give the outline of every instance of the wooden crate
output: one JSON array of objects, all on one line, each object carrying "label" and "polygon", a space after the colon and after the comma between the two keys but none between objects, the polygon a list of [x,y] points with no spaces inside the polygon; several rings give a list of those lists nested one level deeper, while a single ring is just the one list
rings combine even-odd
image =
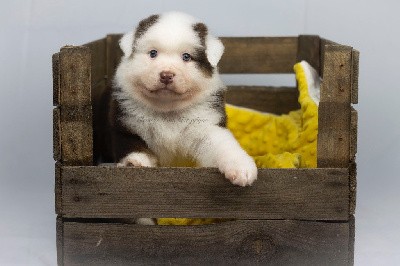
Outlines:
[{"label": "wooden crate", "polygon": [[[220,63],[220,73],[293,73],[293,65],[300,60],[306,60],[319,71],[323,78],[319,110],[318,169],[259,169],[258,181],[251,187],[238,187],[231,184],[215,168],[117,168],[113,166],[97,166],[93,163],[98,156],[96,149],[97,137],[96,132],[101,123],[98,118],[100,97],[110,83],[121,56],[118,41],[121,35],[115,34],[82,46],[66,46],[53,56],[54,100],[54,149],[56,188],[58,265],[203,264],[343,265],[353,265],[355,195],[356,189],[356,171],[357,113],[351,105],[357,103],[358,59],[360,54],[351,47],[338,44],[316,36],[283,37],[221,38],[227,50]],[[227,102],[264,111],[281,114],[298,108],[296,87],[279,87],[230,86],[227,95]],[[212,225],[192,226],[146,226],[133,224],[129,220],[136,217],[206,217],[235,218],[236,220]]]}]

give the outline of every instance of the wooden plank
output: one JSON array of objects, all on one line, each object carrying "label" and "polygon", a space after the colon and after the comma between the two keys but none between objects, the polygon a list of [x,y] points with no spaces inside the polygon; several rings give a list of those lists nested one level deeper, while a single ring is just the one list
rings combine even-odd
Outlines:
[{"label": "wooden plank", "polygon": [[92,106],[75,106],[71,107],[67,106],[62,106],[61,108],[60,121],[61,119],[60,126],[61,158],[62,165],[92,165],[93,161],[93,136],[92,113]]},{"label": "wooden plank", "polygon": [[349,241],[348,256],[349,254],[348,261],[348,265],[354,265],[354,259],[355,233],[355,219],[354,215],[351,215],[349,221]]},{"label": "wooden plank", "polygon": [[349,103],[351,102],[352,74],[352,48],[347,46],[337,45],[326,45],[324,55],[325,58],[323,68],[325,73],[321,84],[321,102],[334,102]]},{"label": "wooden plank", "polygon": [[55,212],[56,214],[61,212],[62,208],[62,190],[61,171],[61,164],[60,162],[56,162],[55,165]]},{"label": "wooden plank", "polygon": [[91,56],[89,48],[80,46],[66,46],[61,48],[59,57],[60,85],[60,95],[59,104],[62,106],[82,106],[91,104]]},{"label": "wooden plank", "polygon": [[59,62],[59,53],[55,53],[52,57],[52,64],[53,84],[53,104],[54,106],[58,106],[60,101],[60,81]]},{"label": "wooden plank", "polygon": [[64,221],[64,258],[65,265],[208,265],[348,265],[349,261],[349,223],[336,223],[314,222],[279,220],[240,220],[204,226],[144,226],[131,224],[76,222]]},{"label": "wooden plank", "polygon": [[351,108],[350,128],[350,160],[353,161],[354,161],[357,153],[357,145],[358,125],[358,113],[352,106]]},{"label": "wooden plank", "polygon": [[320,76],[323,77],[324,72],[323,65],[324,67],[325,55],[325,47],[328,45],[339,45],[339,44],[330,40],[324,38],[320,38]]},{"label": "wooden plank", "polygon": [[[97,84],[102,81],[106,80],[106,67],[107,69],[106,62],[106,48],[107,44],[106,42],[106,38],[104,38],[82,45],[89,48],[91,53],[91,82],[92,86]],[[93,97],[93,90],[92,92],[92,99]]]},{"label": "wooden plank", "polygon": [[60,130],[61,124],[60,119],[61,121],[60,112],[60,108],[58,107],[53,109],[53,158],[56,162],[57,161],[61,160],[61,143]]},{"label": "wooden plank", "polygon": [[300,106],[298,102],[298,92],[297,88],[293,87],[274,87],[252,86],[228,86],[228,89],[226,93],[226,101],[231,104],[248,108],[254,109],[259,111],[272,113],[279,114],[284,114],[294,110],[300,109]]},{"label": "wooden plank", "polygon": [[351,111],[350,106],[351,102],[352,72],[352,48],[347,46],[337,45],[325,45],[323,56],[324,58],[322,67],[324,74],[321,86],[321,100],[319,108],[318,156],[318,167],[348,167],[350,160],[350,123]]},{"label": "wooden plank", "polygon": [[350,108],[349,104],[325,102],[320,102],[319,107],[318,128],[319,126],[317,149],[317,163],[318,167],[328,168],[331,167],[348,167],[350,160]]},{"label": "wooden plank", "polygon": [[107,47],[106,51],[107,63],[107,86],[111,87],[115,72],[116,69],[120,61],[123,54],[123,53],[119,46],[119,41],[122,36],[121,34],[109,34],[111,35],[107,35]]},{"label": "wooden plank", "polygon": [[297,62],[301,62],[303,60],[307,61],[307,62],[319,72],[320,72],[320,37],[317,35],[300,35],[298,38],[298,47]]},{"label": "wooden plank", "polygon": [[56,225],[56,239],[57,259],[57,265],[60,266],[64,266],[64,242],[65,244],[64,237],[64,224],[61,216],[57,216]]},{"label": "wooden plank", "polygon": [[357,166],[356,162],[351,162],[349,168],[349,188],[350,192],[349,197],[349,212],[352,216],[353,215],[355,214],[356,204],[357,184],[357,177],[356,179],[357,173]]},{"label": "wooden plank", "polygon": [[297,52],[297,37],[220,37],[225,47],[225,52],[219,64],[220,73],[226,74],[241,73],[293,73],[293,66],[296,62]]},{"label": "wooden plank", "polygon": [[232,185],[216,168],[136,168],[128,167],[120,168],[107,166],[85,167],[70,167],[62,166],[62,209],[60,213],[65,217],[88,218],[180,217],[196,218],[207,217],[248,219],[291,219],[314,220],[347,220],[349,203],[348,169],[259,169],[258,180],[252,187],[240,187]]},{"label": "wooden plank", "polygon": [[352,51],[352,88],[351,101],[353,104],[357,104],[358,102],[358,88],[359,68],[359,51],[358,51],[354,49]]}]

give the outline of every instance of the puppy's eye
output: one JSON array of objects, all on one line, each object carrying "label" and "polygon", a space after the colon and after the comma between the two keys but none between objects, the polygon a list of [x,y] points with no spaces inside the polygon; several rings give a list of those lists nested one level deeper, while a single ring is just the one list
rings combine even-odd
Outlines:
[{"label": "puppy's eye", "polygon": [[183,53],[182,56],[182,60],[187,62],[191,60],[191,55],[187,53]]},{"label": "puppy's eye", "polygon": [[149,54],[151,58],[155,58],[156,57],[158,52],[156,51],[158,50],[154,50],[154,49],[150,51]]}]

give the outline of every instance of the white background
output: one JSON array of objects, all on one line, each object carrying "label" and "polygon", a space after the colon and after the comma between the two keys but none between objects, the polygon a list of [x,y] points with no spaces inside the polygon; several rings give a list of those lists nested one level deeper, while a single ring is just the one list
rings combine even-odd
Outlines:
[{"label": "white background", "polygon": [[[120,0],[106,1],[16,0],[1,2],[0,9],[0,265],[56,265],[54,197],[54,163],[52,157],[52,89],[51,55],[65,44],[82,44],[109,34],[128,31],[141,19],[151,14],[172,10],[185,11],[202,19],[217,36],[282,36],[304,34],[316,34],[356,48],[361,52],[358,109],[359,113],[358,180],[358,197],[357,201],[355,261],[356,265],[399,265],[400,219],[399,200],[400,138],[400,93],[398,68],[399,62],[400,39],[397,33],[400,25],[400,2],[393,0],[371,1],[342,0],[330,1],[308,0],[264,1],[212,1],[208,0],[188,1],[137,1]],[[227,77],[228,83],[236,79]],[[275,77],[269,83],[277,82]]]}]

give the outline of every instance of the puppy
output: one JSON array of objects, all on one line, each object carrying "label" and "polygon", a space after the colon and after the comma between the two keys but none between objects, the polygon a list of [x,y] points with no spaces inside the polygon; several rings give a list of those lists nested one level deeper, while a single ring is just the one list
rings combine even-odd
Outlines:
[{"label": "puppy", "polygon": [[109,129],[110,134],[107,142],[112,146],[108,151],[110,160],[121,166],[151,167],[160,166],[182,166],[191,163],[201,167],[217,167],[233,184],[241,186],[251,185],[257,179],[257,168],[253,160],[239,145],[230,132],[225,128],[226,120],[223,95],[225,88],[219,76],[217,65],[224,51],[224,47],[221,41],[209,34],[207,26],[188,15],[176,12],[171,12],[159,15],[153,15],[141,21],[133,32],[126,33],[120,41],[123,57],[116,71],[108,113]]}]

